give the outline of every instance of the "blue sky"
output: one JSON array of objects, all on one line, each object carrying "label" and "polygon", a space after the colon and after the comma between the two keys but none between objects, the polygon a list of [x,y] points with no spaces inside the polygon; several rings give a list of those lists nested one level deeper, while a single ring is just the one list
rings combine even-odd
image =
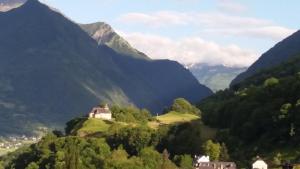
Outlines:
[{"label": "blue sky", "polygon": [[281,40],[296,31],[300,22],[300,18],[297,12],[300,5],[300,1],[296,0],[283,1],[281,0],[239,0],[142,0],[42,0],[42,1],[59,10],[74,21],[80,23],[89,23],[103,21],[109,24],[135,47],[155,59],[169,59],[176,60],[186,65],[198,63],[205,63],[213,65],[220,64],[237,67],[247,66],[254,62],[260,55]]}]

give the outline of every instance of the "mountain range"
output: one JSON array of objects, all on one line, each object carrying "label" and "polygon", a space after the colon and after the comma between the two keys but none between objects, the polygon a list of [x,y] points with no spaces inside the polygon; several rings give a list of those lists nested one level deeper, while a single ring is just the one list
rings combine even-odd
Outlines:
[{"label": "mountain range", "polygon": [[232,80],[238,75],[246,70],[248,68],[229,67],[222,65],[211,65],[205,64],[199,63],[201,64],[195,64],[191,66],[187,67],[199,81],[202,85],[203,84],[213,90],[214,92],[228,88]]},{"label": "mountain range", "polygon": [[[197,78],[200,83],[208,87],[215,92],[219,90],[222,90],[229,87],[230,82],[239,74],[245,71],[247,68],[241,68],[229,67],[221,65],[211,65],[201,63],[195,64],[185,67],[190,70],[193,75]],[[115,32],[111,26],[103,22],[96,22],[98,23],[84,24],[79,24],[81,28],[89,34],[92,38],[96,40],[99,45],[106,45],[114,50],[119,53],[132,57],[142,59],[151,60],[148,56],[132,47],[127,41]]]},{"label": "mountain range", "polygon": [[[125,41],[117,48],[113,40],[100,41],[95,38],[94,28],[87,28],[88,26],[79,25],[69,20],[59,13],[52,10],[47,6],[36,0],[28,0],[25,4],[18,8],[0,14],[1,25],[0,30],[0,119],[1,129],[0,134],[15,133],[22,133],[30,131],[37,126],[60,126],[73,117],[86,114],[90,108],[104,101],[113,104],[127,105],[132,104],[136,106],[149,109],[155,114],[161,112],[164,107],[170,105],[175,98],[182,97],[194,102],[198,101],[212,94],[210,89],[198,83],[197,79],[186,69],[176,61],[162,60],[152,60],[143,54],[135,50]],[[87,32],[83,31],[81,27],[85,27]],[[124,50],[127,46],[130,50]]]}]

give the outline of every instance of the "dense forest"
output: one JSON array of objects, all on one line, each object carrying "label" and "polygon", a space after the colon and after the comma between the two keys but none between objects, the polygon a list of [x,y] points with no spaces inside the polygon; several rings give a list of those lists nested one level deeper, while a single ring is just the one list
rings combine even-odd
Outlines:
[{"label": "dense forest", "polygon": [[297,57],[289,61],[273,68],[261,71],[251,77],[227,90],[221,91],[215,95],[204,100],[199,105],[202,111],[202,120],[209,125],[218,128],[217,140],[226,143],[233,158],[244,165],[246,165],[248,160],[258,155],[264,156],[268,160],[271,165],[275,166],[286,160],[297,162],[300,158],[299,152],[300,148],[299,144],[300,138],[299,132],[300,124],[300,57]]},{"label": "dense forest", "polygon": [[[208,138],[204,139],[200,123],[200,110],[184,99],[176,99],[173,104],[166,111],[161,117],[166,120],[168,124],[156,117],[151,116],[150,112],[133,107],[125,107],[111,106],[114,121],[106,121],[98,119],[90,119],[83,117],[74,119],[68,122],[65,130],[65,134],[59,131],[54,131],[45,136],[40,142],[29,147],[25,147],[15,152],[9,154],[1,158],[0,168],[31,169],[126,169],[174,169],[178,168],[185,169],[192,169],[192,155],[206,154],[210,155],[213,160],[229,160],[229,156],[225,144],[214,142]],[[189,121],[185,121],[169,122],[175,119],[175,115],[180,118],[191,117]],[[93,125],[96,125],[97,130],[94,130]]]}]

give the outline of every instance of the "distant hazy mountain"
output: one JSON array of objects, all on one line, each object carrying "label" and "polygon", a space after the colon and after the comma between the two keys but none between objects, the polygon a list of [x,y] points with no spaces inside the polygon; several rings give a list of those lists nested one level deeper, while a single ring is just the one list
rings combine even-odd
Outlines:
[{"label": "distant hazy mountain", "polygon": [[96,22],[98,23],[86,24],[82,24],[80,25],[82,29],[88,33],[92,38],[96,40],[99,45],[106,45],[113,49],[117,52],[121,54],[126,55],[137,58],[146,59],[151,59],[148,57],[143,53],[135,49],[124,39],[115,32],[111,27],[111,26],[103,22]]},{"label": "distant hazy mountain", "polygon": [[0,130],[0,134],[19,133],[29,131],[38,124],[50,126],[56,125],[60,126],[73,117],[83,115],[101,101],[119,104],[132,104],[150,109],[154,113],[158,113],[166,106],[170,105],[175,98],[182,97],[195,102],[213,93],[207,87],[200,85],[191,73],[177,62],[166,60],[135,59],[136,57],[126,56],[118,53],[104,45],[100,45],[76,24],[67,19],[61,14],[54,11],[35,0],[29,0],[19,8],[0,14]]},{"label": "distant hazy mountain", "polygon": [[21,6],[22,4],[26,2],[26,0],[0,0],[0,12],[5,12],[14,8]]},{"label": "distant hazy mountain", "polygon": [[253,75],[263,69],[267,69],[271,67],[276,66],[300,54],[300,31],[298,31],[277,44],[272,48],[265,53],[252,65],[251,65],[247,71],[239,75],[232,81],[232,85],[236,84],[249,77]]},{"label": "distant hazy mountain", "polygon": [[205,64],[197,64],[190,66],[189,69],[199,81],[200,83],[205,85],[214,91],[222,90],[229,87],[230,82],[239,74],[246,70],[246,68],[236,68],[228,67],[221,65],[212,66]]}]

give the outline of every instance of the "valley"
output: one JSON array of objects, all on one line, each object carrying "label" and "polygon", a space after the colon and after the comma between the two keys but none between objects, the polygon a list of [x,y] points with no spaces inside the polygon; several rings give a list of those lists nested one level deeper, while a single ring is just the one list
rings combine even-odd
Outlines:
[{"label": "valley", "polygon": [[[283,5],[276,2],[268,3],[268,15],[261,8],[261,2],[213,1],[190,2],[168,1],[164,2],[152,1],[105,1],[74,2],[38,0],[0,0],[0,169],[234,169],[241,168],[264,169],[300,169],[300,32],[292,10],[300,4],[293,2],[287,2]],[[289,12],[278,13],[277,5]],[[99,22],[98,18],[109,22]]]}]

